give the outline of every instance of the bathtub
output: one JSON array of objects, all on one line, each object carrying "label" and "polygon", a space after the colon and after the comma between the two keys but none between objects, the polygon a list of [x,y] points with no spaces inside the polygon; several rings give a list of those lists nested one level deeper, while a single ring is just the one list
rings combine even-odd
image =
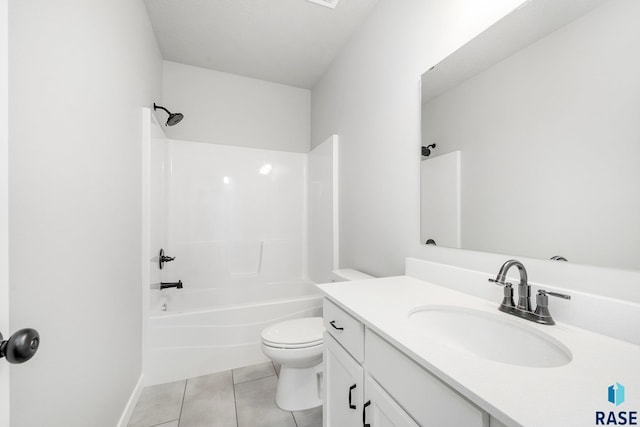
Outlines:
[{"label": "bathtub", "polygon": [[191,290],[183,289],[152,290],[144,369],[145,384],[149,385],[165,383],[268,361],[261,351],[261,330],[272,324],[287,319],[304,317],[321,316],[322,308],[322,294],[312,281],[296,280],[287,282],[267,283],[235,282],[220,288]]}]

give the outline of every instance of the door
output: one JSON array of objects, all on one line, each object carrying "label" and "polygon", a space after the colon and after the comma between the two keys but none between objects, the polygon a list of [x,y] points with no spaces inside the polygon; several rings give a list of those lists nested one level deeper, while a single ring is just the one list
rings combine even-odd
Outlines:
[{"label": "door", "polygon": [[398,405],[392,397],[387,394],[377,382],[367,375],[365,381],[365,400],[363,411],[363,423],[372,427],[419,427],[417,423]]},{"label": "door", "polygon": [[324,355],[325,372],[324,379],[323,419],[325,427],[354,427],[362,425],[362,405],[364,393],[363,386],[363,369],[338,342],[325,332],[324,339],[325,348]]},{"label": "door", "polygon": [[[9,334],[9,320],[8,251],[8,0],[0,0],[0,333]],[[9,426],[9,369],[8,364],[0,358],[0,426]]]}]

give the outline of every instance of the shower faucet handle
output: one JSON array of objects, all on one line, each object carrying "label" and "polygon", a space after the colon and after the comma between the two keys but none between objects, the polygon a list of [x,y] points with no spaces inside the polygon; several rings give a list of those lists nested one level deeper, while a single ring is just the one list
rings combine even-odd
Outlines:
[{"label": "shower faucet handle", "polygon": [[161,269],[163,269],[164,265],[164,263],[173,261],[174,259],[175,261],[175,257],[170,257],[165,255],[164,249],[161,248],[159,254],[158,262],[160,270]]}]

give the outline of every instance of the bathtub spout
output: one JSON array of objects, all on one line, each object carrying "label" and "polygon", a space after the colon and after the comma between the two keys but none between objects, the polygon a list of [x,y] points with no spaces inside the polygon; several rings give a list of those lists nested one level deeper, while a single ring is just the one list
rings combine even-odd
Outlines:
[{"label": "bathtub spout", "polygon": [[182,281],[180,280],[177,282],[161,282],[160,285],[160,290],[162,290],[168,288],[173,288],[182,289],[183,287]]}]

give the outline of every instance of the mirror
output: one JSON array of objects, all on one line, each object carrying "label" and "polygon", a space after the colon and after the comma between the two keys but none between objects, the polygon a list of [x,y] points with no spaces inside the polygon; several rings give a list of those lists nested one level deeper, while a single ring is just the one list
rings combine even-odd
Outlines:
[{"label": "mirror", "polygon": [[429,156],[421,156],[421,243],[433,238],[437,245],[480,251],[549,259],[558,255],[576,263],[638,270],[640,266],[640,58],[637,53],[640,45],[640,2],[633,0],[588,1],[531,0],[422,75],[422,147],[428,147]]}]

